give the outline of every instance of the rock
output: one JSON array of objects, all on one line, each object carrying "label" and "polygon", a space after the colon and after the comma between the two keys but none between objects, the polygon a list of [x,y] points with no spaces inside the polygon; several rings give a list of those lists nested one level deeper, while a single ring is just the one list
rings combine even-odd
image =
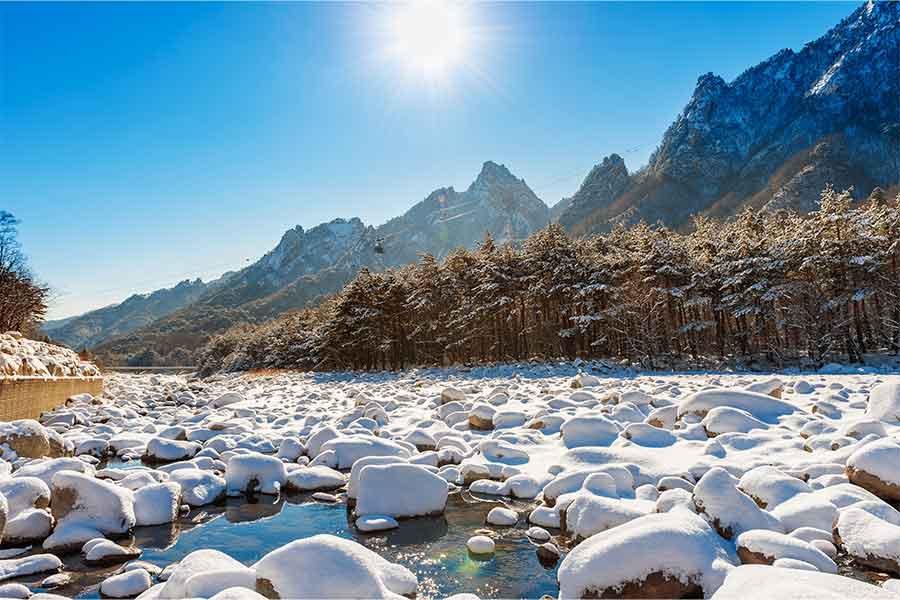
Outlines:
[{"label": "rock", "polygon": [[895,423],[900,421],[900,383],[896,382],[887,382],[876,385],[871,390],[867,402],[866,411],[866,415],[874,419]]},{"label": "rock", "polygon": [[752,498],[762,508],[771,510],[783,502],[790,499],[799,494],[812,491],[808,484],[800,479],[791,476],[774,467],[768,466],[761,466],[746,472],[739,480],[738,487]]},{"label": "rock", "polygon": [[358,529],[363,532],[373,532],[394,529],[400,526],[398,522],[392,517],[384,515],[367,515],[357,518],[355,524]]},{"label": "rock", "polygon": [[674,598],[707,595],[719,587],[731,565],[728,559],[728,550],[722,541],[704,520],[695,514],[682,510],[676,510],[669,513],[647,515],[589,538],[573,548],[561,563],[558,573],[561,598],[617,598]]},{"label": "rock", "polygon": [[340,472],[325,466],[318,466],[314,467],[306,467],[292,470],[288,474],[286,479],[285,486],[288,491],[317,491],[334,490],[343,487],[346,482],[345,476]]},{"label": "rock", "polygon": [[388,561],[376,553],[355,542],[330,535],[321,534],[291,542],[267,554],[255,564],[256,578],[256,591],[268,598],[365,598],[392,599],[400,595],[410,596],[415,593],[418,582],[416,576],[406,568]]},{"label": "rock", "polygon": [[180,599],[188,597],[188,584],[193,577],[204,574],[245,568],[242,563],[221,552],[210,549],[202,549],[191,552],[180,561],[177,565],[165,568],[159,578],[166,582],[157,597],[167,599]]},{"label": "rock", "polygon": [[468,415],[468,422],[471,429],[488,431],[494,429],[493,418],[496,410],[492,405],[482,403],[473,406]]},{"label": "rock", "polygon": [[900,444],[892,438],[886,438],[865,445],[851,454],[846,463],[846,474],[851,482],[888,501],[900,501]]},{"label": "rock", "polygon": [[226,482],[224,478],[220,477],[209,471],[191,468],[177,470],[171,473],[170,481],[180,485],[183,501],[191,507],[197,507],[216,502],[225,495]]},{"label": "rock", "polygon": [[44,509],[27,508],[16,513],[14,517],[7,521],[3,535],[3,544],[14,546],[25,546],[37,543],[48,537],[53,529],[54,521],[49,511]]},{"label": "rock", "polygon": [[442,389],[440,399],[442,405],[452,402],[465,402],[467,396],[462,391],[452,387]]},{"label": "rock", "polygon": [[797,538],[780,533],[766,530],[751,530],[743,533],[737,537],[736,542],[737,553],[743,564],[772,564],[776,559],[786,558],[800,560],[812,565],[820,571],[830,573],[837,573],[837,566],[832,559],[809,543]]},{"label": "rock", "polygon": [[851,578],[822,572],[794,569],[788,571],[777,567],[764,565],[745,565],[730,570],[723,584],[712,596],[713,600],[743,600],[747,598],[748,590],[752,590],[753,597],[783,600],[846,600],[850,598],[861,600],[890,600],[894,595],[873,585]]},{"label": "rock", "polygon": [[51,554],[37,554],[22,558],[0,560],[0,581],[30,575],[58,570],[62,567],[62,563],[59,558]]},{"label": "rock", "polygon": [[181,486],[174,482],[164,482],[143,487],[134,493],[134,509],[137,526],[159,525],[173,522],[177,520],[182,499],[182,493]]},{"label": "rock", "polygon": [[109,577],[101,582],[100,591],[103,596],[113,598],[127,598],[134,597],[142,593],[151,587],[152,581],[149,574],[142,569],[137,569]]},{"label": "rock", "polygon": [[29,419],[23,419],[10,422],[0,422],[0,445],[7,444],[19,457],[38,458],[50,455],[50,442],[48,431],[39,422]]},{"label": "rock", "polygon": [[526,535],[533,541],[540,542],[545,542],[551,540],[551,534],[545,529],[541,527],[533,526],[526,531]]},{"label": "rock", "polygon": [[401,464],[370,465],[363,468],[360,473],[355,511],[357,515],[387,515],[395,518],[443,514],[448,495],[448,483],[421,465]]},{"label": "rock", "polygon": [[138,558],[143,553],[139,548],[129,547],[125,547],[108,540],[101,538],[86,542],[82,549],[84,563],[91,566],[102,566],[121,563]]},{"label": "rock", "polygon": [[486,517],[486,521],[488,524],[507,527],[514,526],[518,520],[518,514],[516,511],[503,507],[498,506],[491,509]]},{"label": "rock", "polygon": [[738,480],[720,467],[715,467],[706,472],[693,489],[693,499],[698,512],[706,513],[715,528],[724,538],[729,539],[751,529],[767,529],[783,533],[783,527],[777,518],[759,507],[752,499],[737,488]]},{"label": "rock", "polygon": [[536,551],[539,561],[546,567],[553,567],[558,561],[561,554],[559,548],[552,543],[547,542],[538,546]]},{"label": "rock", "polygon": [[251,494],[256,492],[275,495],[279,493],[287,478],[287,473],[283,462],[277,458],[256,453],[235,455],[228,460],[226,474],[227,493],[230,495],[244,493]]},{"label": "rock", "polygon": [[4,598],[20,600],[28,599],[32,594],[31,590],[23,584],[15,583],[0,584],[0,598]]},{"label": "rock", "polygon": [[166,437],[155,437],[148,442],[143,460],[150,463],[166,463],[189,459],[199,452],[202,447],[199,443],[165,438]]},{"label": "rock", "polygon": [[850,507],[841,511],[833,533],[836,544],[851,556],[856,563],[883,572],[900,575],[900,527],[881,519],[862,509]]},{"label": "rock", "polygon": [[53,476],[51,488],[52,492],[51,512],[58,525],[79,524],[93,528],[105,535],[120,535],[128,532],[136,524],[132,492],[101,480],[72,471],[60,471]]},{"label": "rock", "polygon": [[495,542],[489,537],[482,535],[478,535],[469,538],[466,545],[469,552],[478,555],[493,554],[495,550]]}]

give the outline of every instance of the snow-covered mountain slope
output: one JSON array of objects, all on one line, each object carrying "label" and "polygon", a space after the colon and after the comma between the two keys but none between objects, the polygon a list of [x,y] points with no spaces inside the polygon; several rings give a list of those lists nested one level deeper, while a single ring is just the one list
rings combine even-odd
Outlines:
[{"label": "snow-covered mountain slope", "polygon": [[499,242],[520,240],[548,224],[549,210],[522,179],[517,178],[504,166],[488,160],[472,184],[462,193],[450,187],[437,189],[403,214],[378,227],[367,226],[358,218],[336,219],[307,230],[299,226],[287,230],[275,248],[254,263],[239,271],[225,275],[215,287],[188,304],[139,329],[130,328],[117,337],[103,339],[96,349],[99,355],[115,362],[151,347],[164,356],[177,348],[191,349],[232,325],[269,319],[287,311],[312,305],[326,295],[336,292],[364,266],[376,271],[417,261],[420,253],[430,253],[440,257],[456,247],[474,247],[488,231]]},{"label": "snow-covered mountain slope", "polygon": [[211,284],[204,283],[201,279],[183,281],[171,288],[160,289],[148,294],[134,294],[122,302],[91,311],[78,316],[44,323],[41,330],[56,341],[62,342],[72,348],[79,349],[96,345],[115,335],[124,334],[170,314],[199,299],[202,295],[211,290]]},{"label": "snow-covered mountain slope", "polygon": [[[661,220],[672,226],[682,226],[692,213],[703,212],[725,217],[746,204],[770,210],[786,206],[808,211],[827,182],[843,188],[853,185],[856,197],[865,197],[877,184],[886,188],[900,180],[900,2],[867,2],[818,40],[808,43],[799,53],[786,48],[728,83],[710,72],[700,77],[691,100],[665,134],[645,169],[631,175],[629,183],[610,200],[611,182],[620,182],[604,166],[619,162],[614,154],[593,170],[575,196],[578,200],[559,219],[574,233],[608,229],[616,221]],[[594,174],[605,171],[610,185],[596,186]]]}]

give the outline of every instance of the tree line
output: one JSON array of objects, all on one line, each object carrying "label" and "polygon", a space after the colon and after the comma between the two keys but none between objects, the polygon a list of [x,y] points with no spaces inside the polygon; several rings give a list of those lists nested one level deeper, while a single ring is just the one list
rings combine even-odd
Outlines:
[{"label": "tree line", "polygon": [[265,368],[337,369],[397,369],[414,366],[583,358],[606,358],[627,361],[649,368],[696,364],[711,358],[721,361],[762,361],[770,365],[807,364],[814,367],[830,360],[861,362],[870,353],[898,353],[900,341],[900,195],[890,202],[878,187],[865,203],[853,202],[850,192],[827,189],[822,192],[818,210],[807,215],[785,210],[770,214],[747,209],[726,223],[696,216],[688,233],[642,223],[629,227],[618,226],[608,233],[572,240],[557,223],[534,233],[519,245],[497,245],[489,234],[476,250],[456,249],[440,260],[426,253],[417,263],[377,273],[364,269],[338,293],[316,307],[292,313],[261,325],[238,327],[212,339],[194,358],[202,370]]},{"label": "tree line", "polygon": [[37,326],[43,321],[47,308],[49,288],[37,282],[31,273],[17,236],[19,220],[7,211],[0,210],[0,332],[19,331],[25,334],[34,334]]}]

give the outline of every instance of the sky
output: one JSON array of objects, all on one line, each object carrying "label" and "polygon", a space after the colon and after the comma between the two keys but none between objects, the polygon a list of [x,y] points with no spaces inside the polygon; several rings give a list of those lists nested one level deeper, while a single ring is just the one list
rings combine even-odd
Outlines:
[{"label": "sky", "polygon": [[504,164],[550,205],[574,193],[591,166],[613,151],[622,155],[631,171],[642,166],[691,95],[699,75],[711,71],[729,80],[783,48],[798,50],[852,12],[857,3],[827,2],[803,3],[634,3],[470,3],[452,6],[452,25],[439,20],[440,32],[452,27],[453,48],[431,45],[435,20],[397,29],[410,7],[395,4],[317,3],[0,4],[0,207],[21,218],[20,239],[36,275],[55,290],[49,318],[68,317],[193,277],[212,278],[261,257],[296,223],[308,228],[337,217],[357,217],[378,226],[444,185],[466,189],[487,159]]}]

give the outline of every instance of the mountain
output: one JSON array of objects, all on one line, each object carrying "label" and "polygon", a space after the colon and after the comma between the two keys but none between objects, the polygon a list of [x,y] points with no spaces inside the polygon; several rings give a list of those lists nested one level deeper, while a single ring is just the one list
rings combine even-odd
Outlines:
[{"label": "mountain", "polygon": [[185,280],[170,288],[158,290],[148,294],[135,294],[120,303],[97,309],[75,317],[46,322],[41,326],[42,331],[55,341],[61,342],[75,349],[94,346],[113,336],[129,332],[176,311],[200,298],[211,287],[200,279]]},{"label": "mountain", "polygon": [[400,266],[418,260],[420,254],[428,252],[440,258],[456,247],[474,247],[488,230],[499,243],[520,240],[549,223],[549,210],[522,179],[517,178],[503,165],[487,161],[472,184],[462,193],[449,187],[437,189],[403,214],[378,227],[367,226],[358,218],[336,219],[307,230],[299,226],[287,230],[274,248],[253,264],[221,278],[221,282],[192,301],[139,328],[133,328],[105,340],[93,349],[100,357],[111,363],[118,363],[150,349],[163,357],[174,355],[180,356],[204,343],[211,336],[240,323],[256,323],[318,302],[325,296],[336,292],[364,266],[375,271]]},{"label": "mountain", "polygon": [[710,72],[699,78],[692,98],[668,130],[645,168],[628,175],[619,156],[613,154],[592,170],[559,220],[576,234],[609,229],[615,222],[659,221],[675,227],[684,226],[692,213],[704,213],[720,217],[731,215],[745,206],[768,210],[789,207],[807,211],[814,206],[822,187],[831,182],[837,189],[853,186],[856,198],[864,198],[876,185],[886,188],[900,181],[900,32],[900,2],[867,2],[823,36],[796,52],[786,48],[728,83]]}]

